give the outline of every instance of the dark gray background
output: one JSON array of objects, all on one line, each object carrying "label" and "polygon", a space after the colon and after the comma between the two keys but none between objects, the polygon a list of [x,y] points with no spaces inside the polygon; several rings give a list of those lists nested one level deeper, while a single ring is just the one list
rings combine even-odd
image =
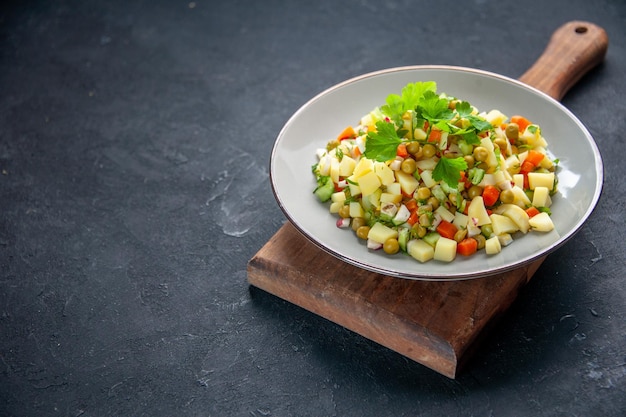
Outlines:
[{"label": "dark gray background", "polygon": [[[509,416],[619,416],[626,407],[625,163],[626,2],[621,0],[433,1],[118,1],[62,1],[16,1],[0,7],[0,413],[4,416]],[[534,62],[557,27],[577,18],[603,25],[611,41],[605,63],[582,80],[563,100],[594,135],[605,162],[605,189],[599,205],[580,233],[546,261],[457,381],[449,379],[308,312],[247,285],[245,264],[285,222],[269,186],[268,166],[271,147],[284,122],[309,98],[342,80],[374,70],[412,64],[448,64],[475,67],[517,78]]]}]

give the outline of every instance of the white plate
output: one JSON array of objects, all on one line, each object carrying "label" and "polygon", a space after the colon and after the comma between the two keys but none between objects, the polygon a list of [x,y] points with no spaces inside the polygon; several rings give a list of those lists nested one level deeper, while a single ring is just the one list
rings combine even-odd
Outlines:
[{"label": "white plate", "polygon": [[[484,71],[451,66],[413,66],[384,70],[353,78],[330,88],[310,100],[291,117],[278,135],[271,155],[270,174],[273,191],[279,205],[291,223],[311,241],[322,249],[346,262],[371,271],[402,278],[430,280],[467,279],[487,276],[517,268],[544,256],[560,247],[579,230],[596,205],[602,189],[603,173],[601,157],[593,138],[583,124],[569,111],[557,101],[539,91],[513,79]],[[549,143],[549,151],[560,160],[558,173],[559,193],[553,199],[552,214],[555,230],[549,233],[517,234],[513,243],[496,256],[488,256],[482,252],[467,258],[459,256],[451,263],[432,261],[422,264],[405,254],[387,255],[380,251],[367,250],[363,241],[359,241],[350,229],[340,229],[335,226],[336,217],[329,213],[327,204],[321,204],[312,193],[316,183],[311,168],[316,161],[315,150],[322,147],[348,125],[356,125],[362,116],[383,103],[389,93],[399,94],[406,84],[418,81],[435,81],[439,91],[470,102],[482,111],[497,109],[507,115],[522,114],[541,126],[543,135]]]}]

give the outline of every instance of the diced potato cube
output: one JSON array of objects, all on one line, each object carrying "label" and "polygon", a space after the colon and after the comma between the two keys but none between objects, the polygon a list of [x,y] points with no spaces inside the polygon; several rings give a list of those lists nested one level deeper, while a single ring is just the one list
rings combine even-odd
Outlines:
[{"label": "diced potato cube", "polygon": [[423,170],[420,175],[423,182],[426,187],[430,188],[434,187],[437,183],[437,181],[433,179],[432,174],[432,170]]},{"label": "diced potato cube", "polygon": [[508,118],[501,111],[497,110],[491,110],[485,115],[484,116],[485,119],[494,126],[498,126],[502,124]]},{"label": "diced potato cube", "polygon": [[494,175],[491,173],[486,173],[481,181],[478,185],[482,187],[484,187],[488,185],[496,185],[496,183]]},{"label": "diced potato cube", "polygon": [[317,166],[317,171],[319,175],[328,176],[330,173],[330,162],[332,158],[328,155],[327,154],[320,158],[320,159]]},{"label": "diced potato cube", "polygon": [[344,155],[340,162],[339,167],[339,175],[342,177],[347,177],[353,174],[354,169],[356,166],[356,161],[350,157],[346,155]]},{"label": "diced potato cube", "polygon": [[446,238],[444,237],[440,237],[435,246],[434,253],[434,259],[445,262],[450,262],[454,260],[456,256],[457,243],[455,240]]},{"label": "diced potato cube", "polygon": [[402,192],[400,184],[396,182],[389,184],[386,187],[386,192],[391,194],[400,195],[402,194]]},{"label": "diced potato cube", "polygon": [[547,156],[543,158],[540,163],[540,167],[548,170],[554,167],[554,162],[546,155]]},{"label": "diced potato cube", "polygon": [[386,186],[395,182],[394,172],[386,163],[382,162],[374,162],[374,171],[379,178],[381,183]]},{"label": "diced potato cube", "polygon": [[366,173],[373,171],[374,167],[374,164],[372,160],[365,158],[361,158],[357,164],[354,170],[353,174],[355,178],[357,178]]},{"label": "diced potato cube", "polygon": [[412,195],[419,185],[419,182],[413,175],[407,174],[401,171],[396,171],[395,174],[397,180],[400,184],[403,193],[407,195]]},{"label": "diced potato cube", "polygon": [[344,202],[343,201],[341,202],[331,202],[329,209],[330,213],[331,213],[335,214],[339,212],[342,207],[344,206]]},{"label": "diced potato cube", "polygon": [[540,186],[535,188],[533,195],[532,205],[536,207],[549,207],[551,200],[549,196],[549,191],[547,187]]},{"label": "diced potato cube", "polygon": [[369,195],[373,193],[378,190],[381,185],[380,179],[373,171],[369,171],[369,172],[363,175],[358,178],[358,182],[361,192],[364,197]]},{"label": "diced potato cube", "polygon": [[485,251],[487,255],[493,255],[501,252],[501,244],[497,236],[494,236],[486,240],[485,245]]},{"label": "diced potato cube", "polygon": [[398,231],[391,228],[381,223],[376,222],[371,228],[368,234],[368,238],[374,241],[382,244],[386,242],[390,238],[398,238]]},{"label": "diced potato cube", "polygon": [[442,205],[440,205],[435,211],[435,213],[438,213],[444,221],[450,222],[450,223],[454,221],[455,217],[455,215]]},{"label": "diced potato cube", "polygon": [[488,155],[486,161],[485,161],[489,167],[495,167],[498,165],[498,161],[494,151],[494,145],[490,138],[486,136],[486,138],[481,139],[481,146],[485,147],[488,151]]},{"label": "diced potato cube", "polygon": [[329,173],[331,178],[334,183],[338,183],[340,174],[339,173],[339,169],[340,163],[335,157],[331,158],[330,171]]},{"label": "diced potato cube", "polygon": [[506,181],[507,180],[505,176],[504,171],[500,170],[498,170],[493,174],[495,183],[498,185]]},{"label": "diced potato cube", "polygon": [[524,191],[522,187],[516,185],[511,188],[512,193],[513,191],[514,199],[514,203],[522,208],[524,208],[531,204],[531,201],[527,195]]},{"label": "diced potato cube", "polygon": [[349,213],[351,218],[364,217],[365,215],[363,208],[359,202],[350,202],[349,207],[350,209]]},{"label": "diced potato cube", "polygon": [[515,185],[521,189],[523,189],[524,185],[524,175],[522,174],[514,174],[513,177],[513,181]]},{"label": "diced potato cube", "polygon": [[420,239],[411,239],[407,244],[407,251],[410,256],[419,261],[423,263],[433,259],[434,255],[434,248],[430,245],[424,241]]},{"label": "diced potato cube", "polygon": [[508,172],[512,174],[516,172],[519,172],[520,164],[519,160],[516,155],[511,155],[505,160],[504,165],[504,166],[507,171]]},{"label": "diced potato cube", "polygon": [[505,233],[514,233],[519,230],[519,226],[512,220],[508,217],[503,215],[495,214],[495,213],[490,216],[492,221],[491,226],[495,235],[499,235]]},{"label": "diced potato cube", "polygon": [[350,191],[351,196],[356,196],[361,195],[361,190],[358,184],[357,184],[353,182],[348,182],[348,187]]},{"label": "diced potato cube", "polygon": [[386,192],[382,192],[380,196],[380,203],[390,203],[399,204],[402,200],[402,195],[400,194],[391,194]]},{"label": "diced potato cube", "polygon": [[[526,143],[532,147],[546,147],[547,143],[541,134],[540,129],[536,125],[529,125],[524,132],[520,132],[520,140]],[[533,126],[534,128],[530,127]]]},{"label": "diced potato cube", "polygon": [[548,213],[543,212],[536,215],[529,219],[529,223],[532,230],[542,232],[548,232],[554,230],[554,225],[552,220]]},{"label": "diced potato cube", "polygon": [[502,204],[494,210],[495,214],[500,214],[510,218],[519,228],[522,233],[527,233],[530,228],[528,221],[529,219],[528,215],[525,210],[518,206],[514,204]]},{"label": "diced potato cube", "polygon": [[529,188],[533,190],[537,187],[541,187],[542,186],[552,190],[554,186],[555,175],[551,172],[549,173],[545,173],[530,172],[528,175]]},{"label": "diced potato cube", "polygon": [[[381,204],[380,201],[380,197],[382,193],[381,189],[377,189],[376,191],[371,194],[363,198],[362,201],[368,201],[370,206],[374,208],[380,208]],[[365,208],[368,208],[365,204],[364,205]]]},{"label": "diced potato cube", "polygon": [[463,229],[467,228],[468,220],[468,216],[462,213],[457,211],[454,216],[454,220],[452,222],[457,228],[458,229]]},{"label": "diced potato cube", "polygon": [[340,191],[332,194],[331,195],[331,201],[334,202],[339,202],[343,203],[346,199],[346,195],[344,191]]},{"label": "diced potato cube", "polygon": [[426,133],[423,129],[419,128],[415,128],[413,134],[414,139],[419,140],[423,140],[427,138],[427,134]]},{"label": "diced potato cube", "polygon": [[467,230],[467,236],[469,237],[473,237],[478,235],[482,233],[480,227],[476,226],[472,220],[471,220],[468,215]]},{"label": "diced potato cube", "polygon": [[485,137],[480,139],[481,143],[480,147],[481,146],[485,148],[490,151],[492,151],[495,149],[493,143],[489,137]]},{"label": "diced potato cube", "polygon": [[482,196],[477,196],[472,199],[468,208],[468,217],[470,217],[476,226],[481,226],[487,224],[491,222],[489,215],[486,210]]},{"label": "diced potato cube", "polygon": [[497,237],[501,245],[505,247],[513,243],[513,238],[510,234],[506,233],[499,235],[497,235]]},{"label": "diced potato cube", "polygon": [[434,170],[439,160],[432,157],[431,158],[427,158],[418,160],[416,163],[417,168],[418,168],[423,171],[428,170],[432,171],[433,170]]}]

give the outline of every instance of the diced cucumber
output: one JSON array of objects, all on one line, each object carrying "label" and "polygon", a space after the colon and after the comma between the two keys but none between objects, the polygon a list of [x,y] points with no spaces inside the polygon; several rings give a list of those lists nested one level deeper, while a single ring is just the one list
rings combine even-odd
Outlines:
[{"label": "diced cucumber", "polygon": [[325,177],[327,176],[318,178],[318,186],[313,192],[318,198],[321,202],[325,202],[329,200],[335,191],[335,187],[333,182],[329,176]]},{"label": "diced cucumber", "polygon": [[404,252],[408,251],[407,250],[407,244],[409,239],[410,233],[408,228],[400,228],[399,230],[398,241],[400,249]]},{"label": "diced cucumber", "polygon": [[432,232],[427,234],[423,237],[423,240],[430,245],[434,247],[441,236],[436,232]]}]

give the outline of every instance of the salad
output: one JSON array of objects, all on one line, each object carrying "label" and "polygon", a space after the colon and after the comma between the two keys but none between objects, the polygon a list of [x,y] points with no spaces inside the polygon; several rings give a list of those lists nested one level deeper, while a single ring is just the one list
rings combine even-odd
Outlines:
[{"label": "salad", "polygon": [[519,115],[508,117],[498,110],[482,112],[467,102],[438,92],[436,82],[412,82],[403,88],[400,95],[390,93],[385,103],[363,116],[357,125],[346,127],[338,136],[317,152],[317,162],[311,167],[316,180],[314,193],[321,203],[328,204],[330,212],[337,215],[337,227],[350,229],[372,250],[382,250],[390,256],[402,251],[420,262],[435,261],[452,262],[458,255],[470,256],[483,251],[488,255],[494,255],[513,242],[513,237],[535,232],[548,232],[554,229],[550,207],[558,185],[556,173],[558,161],[551,158],[547,150],[548,143],[542,135],[540,126]]}]

